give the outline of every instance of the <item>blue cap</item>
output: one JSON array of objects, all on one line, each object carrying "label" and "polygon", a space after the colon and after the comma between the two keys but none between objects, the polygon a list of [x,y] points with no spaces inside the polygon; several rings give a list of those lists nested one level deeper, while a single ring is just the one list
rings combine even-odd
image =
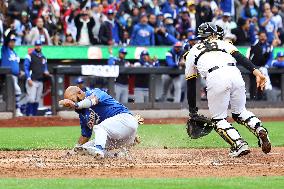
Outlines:
[{"label": "blue cap", "polygon": [[36,40],[35,42],[35,46],[41,46],[42,44],[41,40]]},{"label": "blue cap", "polygon": [[186,7],[182,7],[180,10],[180,12],[188,12],[188,9]]},{"label": "blue cap", "polygon": [[140,56],[149,55],[149,52],[147,50],[143,50],[140,55]]},{"label": "blue cap", "polygon": [[119,51],[119,53],[127,54],[127,52],[126,48],[121,48]]},{"label": "blue cap", "polygon": [[277,57],[284,57],[284,51],[281,51],[277,53]]},{"label": "blue cap", "polygon": [[16,36],[13,34],[11,34],[9,38],[9,41],[16,41]]},{"label": "blue cap", "polygon": [[114,10],[113,9],[109,9],[107,12],[107,14],[114,14]]},{"label": "blue cap", "polygon": [[191,32],[195,33],[195,32],[192,28],[188,28],[187,31],[187,33]]},{"label": "blue cap", "polygon": [[77,83],[75,84],[80,84],[84,83],[84,81],[82,77],[78,77],[75,82]]},{"label": "blue cap", "polygon": [[140,16],[140,19],[146,16],[147,18],[147,14],[146,13],[142,13]]},{"label": "blue cap", "polygon": [[189,42],[190,41],[193,41],[199,39],[194,35],[192,35],[188,37]]},{"label": "blue cap", "polygon": [[96,2],[92,2],[91,4],[91,8],[96,7],[98,7],[98,4]]}]

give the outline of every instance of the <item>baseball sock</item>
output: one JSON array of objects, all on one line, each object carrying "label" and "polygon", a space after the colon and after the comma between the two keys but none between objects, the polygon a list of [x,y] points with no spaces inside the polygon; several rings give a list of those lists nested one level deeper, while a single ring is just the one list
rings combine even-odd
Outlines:
[{"label": "baseball sock", "polygon": [[37,115],[37,111],[38,109],[39,103],[33,103],[33,104],[32,108],[33,106],[33,111],[32,112],[33,116],[36,116]]},{"label": "baseball sock", "polygon": [[32,103],[27,103],[26,110],[26,116],[31,116],[32,114]]},{"label": "baseball sock", "polygon": [[16,109],[20,108],[19,102],[20,100],[20,95],[15,95]]}]

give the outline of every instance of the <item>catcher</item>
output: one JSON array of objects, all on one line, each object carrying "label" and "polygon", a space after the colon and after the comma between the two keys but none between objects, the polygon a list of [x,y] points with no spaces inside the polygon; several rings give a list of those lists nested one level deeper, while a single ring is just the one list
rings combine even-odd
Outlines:
[{"label": "catcher", "polygon": [[[218,33],[216,25],[212,23],[203,23],[198,28],[198,36],[201,41],[194,46],[185,56],[186,62],[186,66],[185,73],[187,81],[188,99],[190,118],[187,124],[187,130],[189,135],[193,138],[198,138],[207,134],[214,128],[217,133],[231,146],[231,150],[229,154],[232,157],[238,157],[250,153],[248,143],[242,138],[237,130],[226,120],[227,116],[227,112],[229,104],[231,105],[233,119],[238,123],[246,126],[258,139],[263,152],[268,154],[271,150],[271,144],[268,135],[268,131],[263,126],[261,121],[251,112],[245,109],[246,100],[245,85],[241,73],[236,66],[237,63],[243,66],[254,74],[256,78],[257,87],[263,90],[266,80],[265,76],[246,58],[238,52],[236,47],[229,43],[218,39]],[[211,115],[212,120],[197,114],[198,110],[196,106],[196,82],[197,72],[206,79],[207,93],[209,110]]]},{"label": "catcher", "polygon": [[[75,146],[74,151],[77,152],[79,151],[93,155],[98,158],[104,158],[109,150],[120,148],[127,148],[134,145],[138,126],[138,124],[144,121],[140,118],[134,117],[126,107],[118,102],[105,92],[97,88],[83,92],[78,86],[69,86],[64,93],[64,100],[59,101],[59,104],[75,110],[79,114],[81,129],[81,135],[78,140],[78,144]],[[89,142],[93,130],[95,134],[95,139]]]}]

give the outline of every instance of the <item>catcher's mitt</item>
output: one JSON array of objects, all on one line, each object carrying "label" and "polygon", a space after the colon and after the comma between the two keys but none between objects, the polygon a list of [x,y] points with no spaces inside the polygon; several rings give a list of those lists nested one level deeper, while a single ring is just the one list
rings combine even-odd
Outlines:
[{"label": "catcher's mitt", "polygon": [[188,119],[186,128],[187,130],[188,135],[193,139],[196,139],[207,135],[211,132],[214,127],[214,125],[212,121],[208,118],[202,115],[196,114],[195,114],[191,116],[192,117]]}]

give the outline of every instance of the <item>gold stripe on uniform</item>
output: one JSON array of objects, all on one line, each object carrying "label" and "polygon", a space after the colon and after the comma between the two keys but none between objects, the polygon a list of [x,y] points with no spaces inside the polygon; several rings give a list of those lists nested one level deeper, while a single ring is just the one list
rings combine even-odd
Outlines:
[{"label": "gold stripe on uniform", "polygon": [[232,55],[234,52],[239,52],[236,50],[233,50],[233,52],[232,50],[230,54]]},{"label": "gold stripe on uniform", "polygon": [[186,56],[188,55],[189,51],[188,51],[184,53],[183,56],[184,60],[186,60]]},{"label": "gold stripe on uniform", "polygon": [[198,74],[194,74],[190,76],[188,76],[187,75],[186,80],[189,80],[193,78],[197,78]]}]

